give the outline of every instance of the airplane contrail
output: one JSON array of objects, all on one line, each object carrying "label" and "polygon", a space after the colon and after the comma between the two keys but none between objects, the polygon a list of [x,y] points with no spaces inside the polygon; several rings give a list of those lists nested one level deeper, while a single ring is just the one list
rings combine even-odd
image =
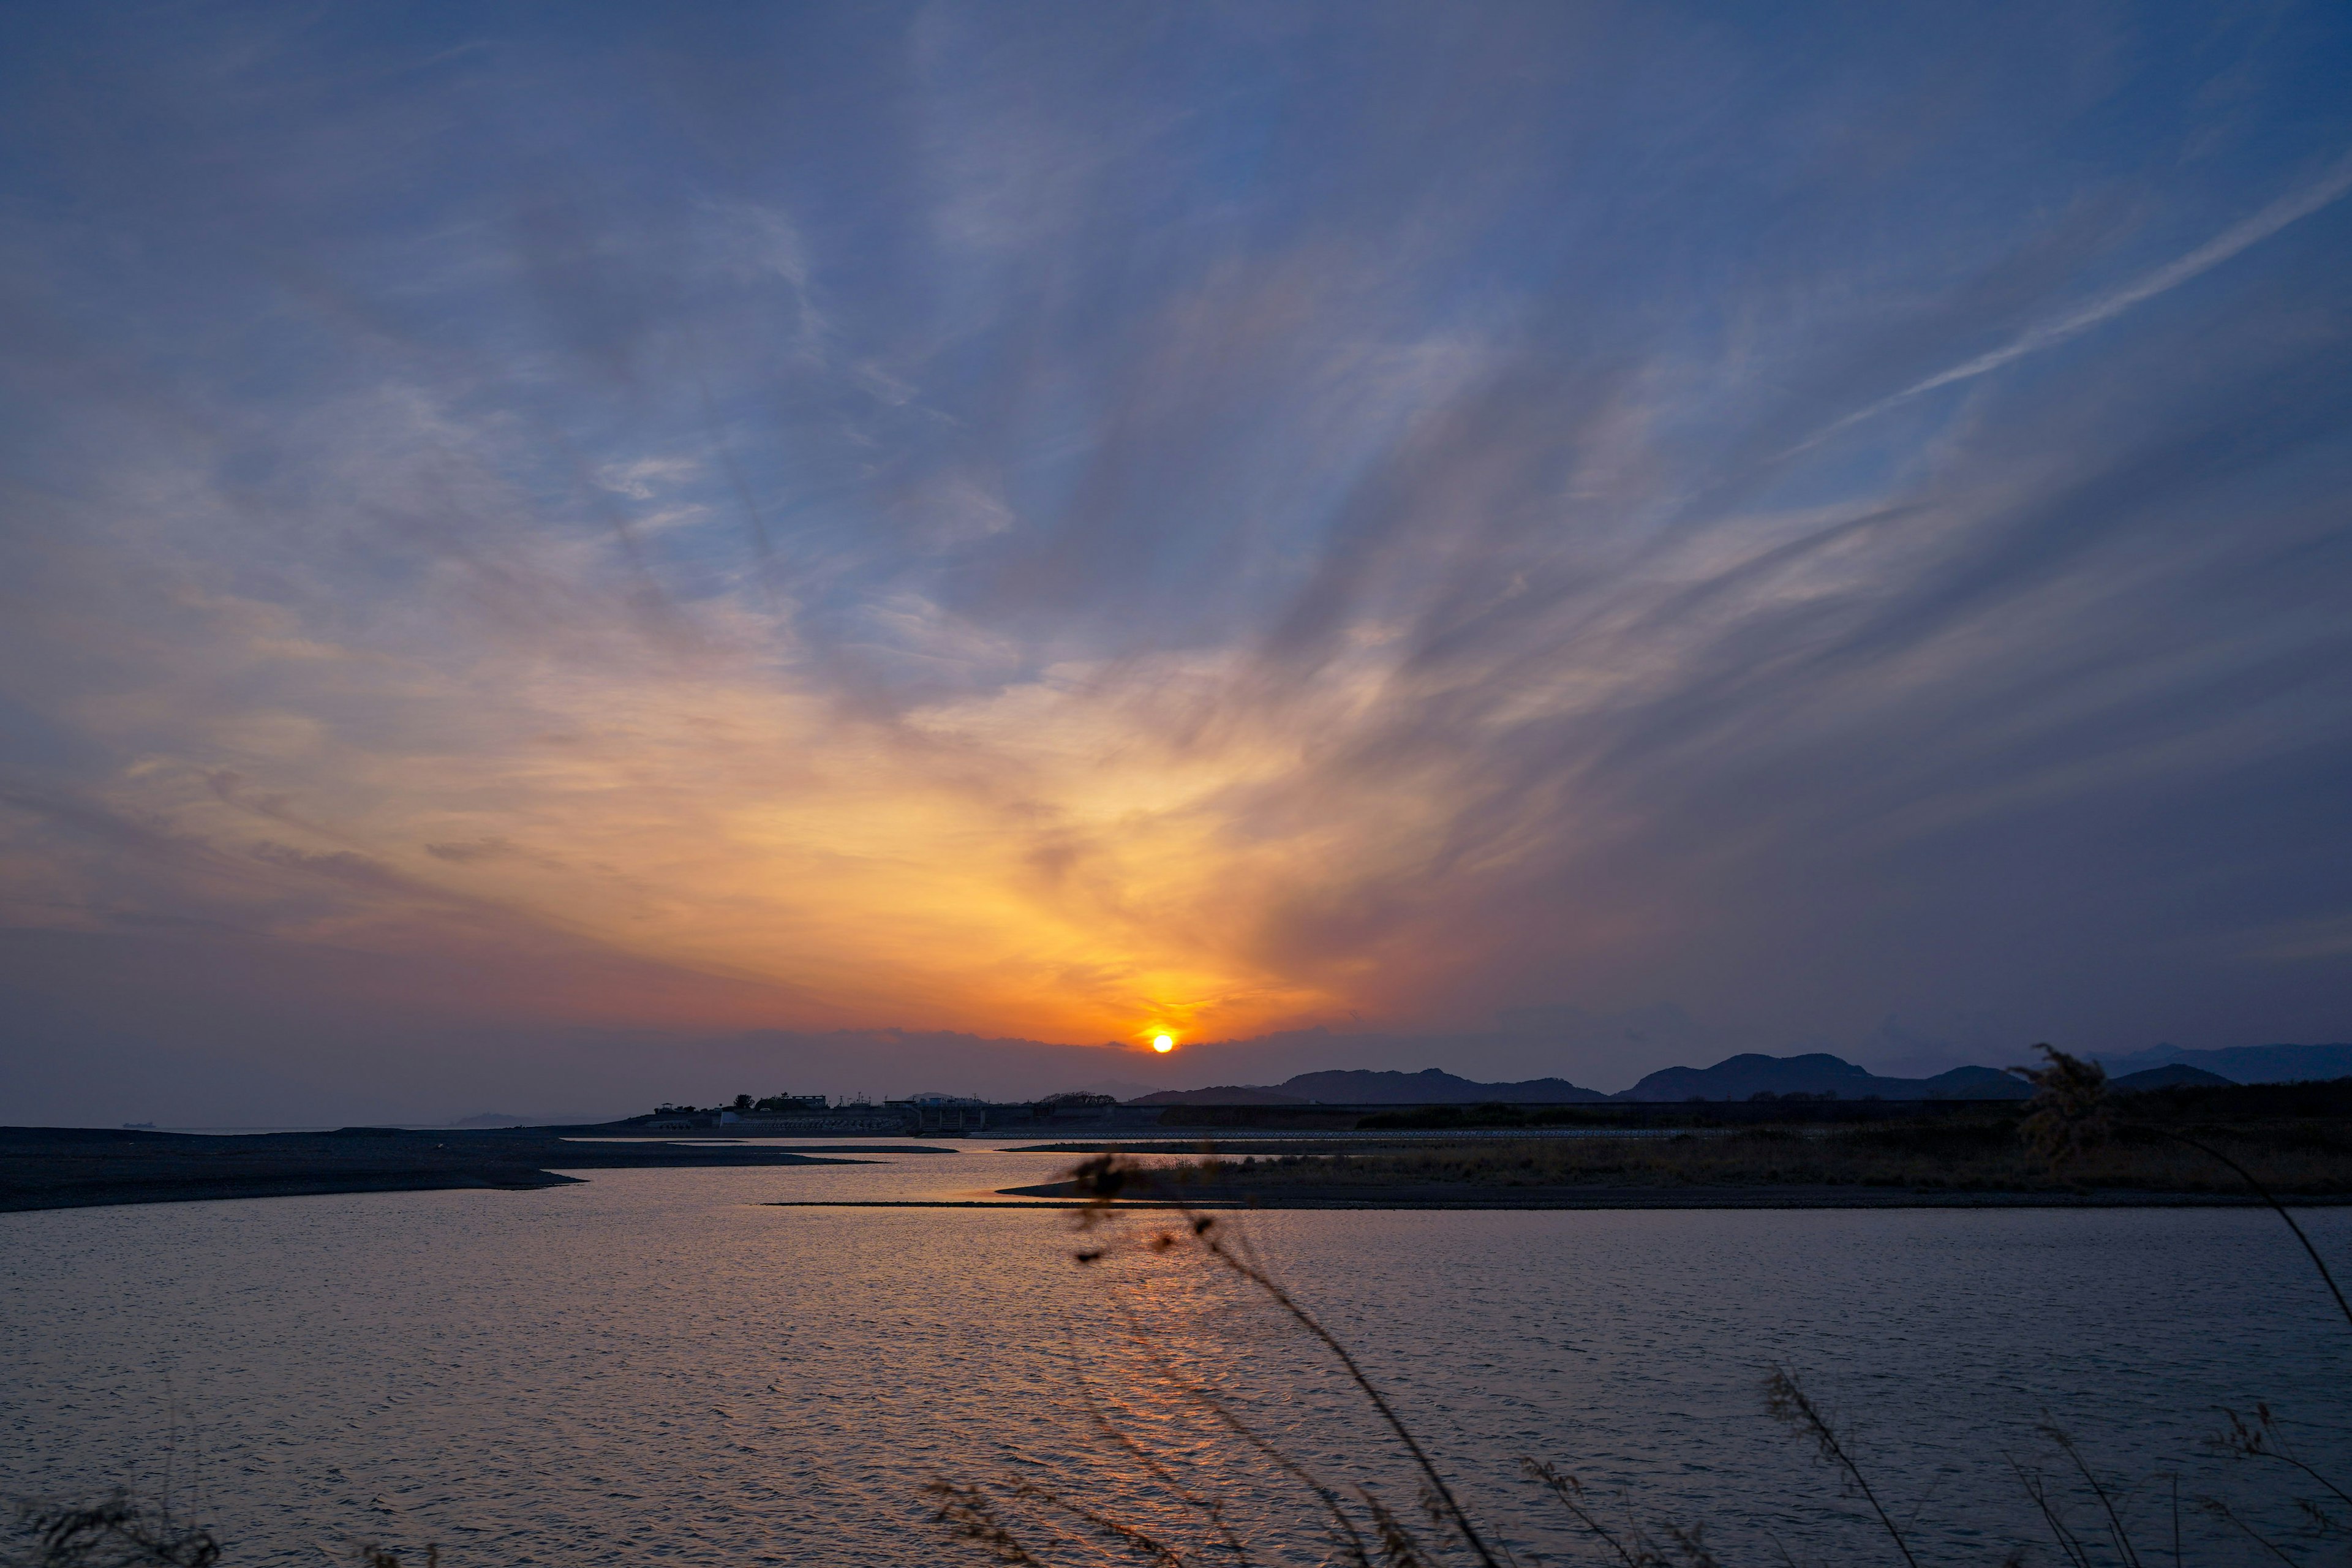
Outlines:
[{"label": "airplane contrail", "polygon": [[2300,190],[2281,197],[2194,250],[2060,319],[2028,330],[2010,343],[1931,376],[1835,421],[1786,455],[1804,451],[1847,427],[1937,388],[1986,374],[2018,359],[2064,342],[2189,280],[2294,223],[2335,203],[2352,189],[2352,153],[2346,153],[2325,176]]}]

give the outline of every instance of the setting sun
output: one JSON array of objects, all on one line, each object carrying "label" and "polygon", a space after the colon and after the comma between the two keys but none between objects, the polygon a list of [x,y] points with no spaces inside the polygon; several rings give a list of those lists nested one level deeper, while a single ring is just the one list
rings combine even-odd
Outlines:
[{"label": "setting sun", "polygon": [[1155,1037],[1152,1041],[1152,1048],[1157,1052],[1164,1054],[1172,1051],[1175,1043],[1172,1037],[1165,1033]]}]

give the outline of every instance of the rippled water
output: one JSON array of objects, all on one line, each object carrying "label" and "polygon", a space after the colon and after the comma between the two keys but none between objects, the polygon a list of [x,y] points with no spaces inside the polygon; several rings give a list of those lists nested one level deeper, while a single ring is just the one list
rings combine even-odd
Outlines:
[{"label": "rippled water", "polygon": [[[1156,1505],[1136,1463],[1087,1427],[1088,1398],[1151,1448],[1186,1452],[1263,1517],[1299,1511],[1234,1444],[1208,1444],[1166,1373],[1213,1384],[1302,1458],[1412,1500],[1356,1402],[1305,1344],[1177,1257],[1082,1270],[1062,1211],[764,1207],[767,1200],[972,1197],[1047,1175],[1069,1158],[973,1148],[874,1164],[753,1171],[607,1171],[568,1189],[317,1197],[0,1215],[0,1468],[16,1494],[79,1495],[121,1482],[162,1491],[217,1526],[233,1563],[322,1563],[364,1537],[468,1564],[638,1563],[903,1563],[960,1561],[924,1521],[923,1479],[1015,1472],[1149,1513]],[[1605,1497],[1625,1489],[1635,1517],[1701,1521],[1738,1561],[1778,1560],[1767,1528],[1802,1558],[1885,1559],[1809,1451],[1762,1415],[1758,1384],[1769,1363],[1791,1366],[1844,1415],[1883,1494],[1918,1515],[1927,1556],[1983,1563],[2035,1528],[2002,1456],[2050,1458],[2035,1423],[2058,1416],[2102,1467],[2137,1482],[2131,1514],[2168,1562],[2171,1484],[2260,1498],[2257,1474],[2200,1449],[2218,1406],[2269,1398],[2294,1420],[2307,1458],[2352,1471],[2352,1338],[2275,1217],[2249,1211],[1267,1213],[1240,1220],[1273,1265],[1358,1352],[1492,1521],[1541,1552],[1551,1518],[1511,1471],[1522,1453],[1560,1460]],[[2252,1562],[2255,1549],[2189,1511],[2191,1559]],[[2352,1263],[2352,1213],[2309,1212],[2321,1247]],[[1121,1340],[1119,1308],[1147,1331],[1157,1364]]]}]

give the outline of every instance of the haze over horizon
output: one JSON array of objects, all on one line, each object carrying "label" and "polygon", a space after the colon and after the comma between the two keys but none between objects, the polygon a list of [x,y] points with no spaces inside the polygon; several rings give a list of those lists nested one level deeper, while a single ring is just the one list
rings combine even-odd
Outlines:
[{"label": "haze over horizon", "polygon": [[2352,14],[2335,6],[1709,11],[1626,4],[1144,8],[932,5],[21,8],[0,31],[0,1121],[439,1120],[473,1111],[640,1109],[665,1096],[1267,1082],[1325,1066],[1569,1079],[1603,1090],[1739,1051],[1829,1050],[1887,1074],[2013,1060],[2035,1038],[2110,1052],[2352,1038]]}]

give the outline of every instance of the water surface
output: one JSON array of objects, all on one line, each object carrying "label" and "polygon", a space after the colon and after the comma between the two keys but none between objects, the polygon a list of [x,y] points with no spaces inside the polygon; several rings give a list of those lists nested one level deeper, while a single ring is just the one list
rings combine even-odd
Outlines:
[{"label": "water surface", "polygon": [[[437,1542],[448,1564],[955,1562],[924,1521],[918,1487],[930,1476],[1029,1475],[1142,1513],[1167,1506],[1083,1418],[1089,1399],[1150,1446],[1185,1450],[1223,1486],[1296,1512],[1234,1446],[1207,1441],[1166,1373],[1216,1386],[1306,1459],[1412,1498],[1347,1387],[1301,1341],[1178,1258],[1080,1269],[1063,1210],[766,1207],[773,1199],[966,1199],[1049,1176],[1070,1158],[974,1146],[866,1164],[742,1171],[614,1171],[550,1192],[395,1193],[0,1215],[0,1470],[15,1492],[71,1497],[129,1481],[214,1521],[236,1563],[320,1563],[365,1537],[412,1551]],[[1239,1219],[1276,1268],[1358,1352],[1493,1520],[1540,1552],[1547,1515],[1510,1468],[1522,1453],[1557,1459],[1641,1516],[1699,1521],[1739,1561],[1778,1560],[1765,1528],[1804,1557],[1883,1560],[1835,1485],[1760,1409],[1759,1381],[1772,1363],[1795,1368],[1851,1422],[1855,1445],[1937,1560],[1985,1562],[2033,1526],[2002,1457],[2050,1457],[2035,1424],[2057,1416],[2101,1465],[2138,1485],[2126,1505],[2169,1554],[2169,1489],[2260,1490],[2199,1446],[2221,1406],[2269,1398],[2295,1421],[2308,1458],[2352,1469],[2343,1412],[2352,1341],[2288,1237],[2267,1213],[2187,1211],[1270,1212]],[[2329,1256],[2352,1259],[2352,1213],[2305,1213]],[[2254,1559],[2192,1512],[2186,1528],[2208,1563]],[[1121,1338],[1123,1321],[1145,1329],[1150,1356]]]}]

